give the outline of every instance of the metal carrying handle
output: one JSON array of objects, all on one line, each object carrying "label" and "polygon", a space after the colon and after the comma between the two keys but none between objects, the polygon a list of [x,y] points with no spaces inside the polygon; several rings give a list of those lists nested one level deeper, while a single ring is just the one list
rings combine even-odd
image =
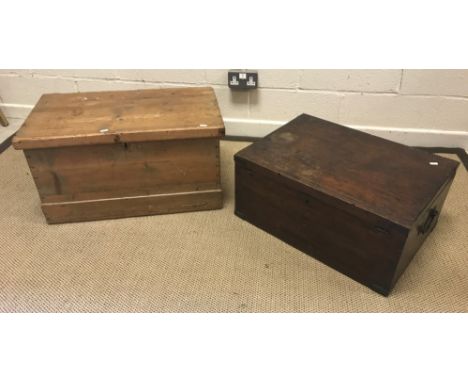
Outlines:
[{"label": "metal carrying handle", "polygon": [[428,232],[432,231],[436,224],[438,219],[439,213],[435,208],[434,208],[429,211],[428,216],[424,224],[418,227],[418,233],[421,234],[425,234]]}]

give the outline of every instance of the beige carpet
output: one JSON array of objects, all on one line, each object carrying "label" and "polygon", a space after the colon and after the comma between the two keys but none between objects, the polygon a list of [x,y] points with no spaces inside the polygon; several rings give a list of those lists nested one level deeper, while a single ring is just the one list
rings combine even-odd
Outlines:
[{"label": "beige carpet", "polygon": [[40,209],[38,197],[22,153],[9,149],[0,155],[0,230],[2,240],[0,250],[0,312],[431,312],[468,312],[468,177],[464,167],[460,166],[438,225],[388,298],[383,297],[234,216],[233,211],[233,154],[248,143],[222,142],[222,164],[225,199],[225,208],[217,211],[47,226]]}]

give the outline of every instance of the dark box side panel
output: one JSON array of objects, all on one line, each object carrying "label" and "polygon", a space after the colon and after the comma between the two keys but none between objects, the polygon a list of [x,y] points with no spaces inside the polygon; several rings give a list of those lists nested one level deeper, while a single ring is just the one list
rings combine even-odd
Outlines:
[{"label": "dark box side panel", "polygon": [[[442,212],[443,207],[451,185],[453,181],[454,174],[453,177],[444,185],[436,196],[419,217],[410,231],[404,248],[393,279],[392,282],[392,288],[396,283],[414,257],[421,246],[437,225],[439,216]],[[437,211],[437,216],[426,232],[421,232],[421,229],[430,217],[429,215],[433,209]]]},{"label": "dark box side panel", "polygon": [[310,196],[283,184],[279,177],[265,175],[244,166],[242,162],[236,162],[236,199],[235,214],[326,264],[374,290],[385,295],[389,293],[396,266],[406,238],[405,231],[380,229],[386,223],[376,216],[363,219]]}]

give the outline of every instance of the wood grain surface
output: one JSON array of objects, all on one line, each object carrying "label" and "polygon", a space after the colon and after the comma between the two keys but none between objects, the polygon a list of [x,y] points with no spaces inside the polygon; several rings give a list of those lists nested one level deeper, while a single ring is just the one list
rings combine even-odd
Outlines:
[{"label": "wood grain surface", "polygon": [[88,221],[119,218],[187,212],[217,209],[222,208],[223,200],[221,189],[162,194],[116,198],[110,199],[88,200],[75,202],[57,203],[43,203],[41,206],[48,224]]},{"label": "wood grain surface", "polygon": [[215,208],[222,208],[222,192],[220,183],[219,140],[215,138],[128,143],[25,150],[25,154],[42,203],[42,207],[48,223],[57,223],[178,212]]},{"label": "wood grain surface", "polygon": [[219,188],[219,140],[214,139],[204,139],[161,141],[107,145],[80,146],[56,148],[24,150],[42,202],[51,203],[107,198],[124,197],[172,192],[183,192]]},{"label": "wood grain surface", "polygon": [[338,199],[350,205],[365,210],[409,228],[447,180],[453,178],[459,163],[455,161],[387,140],[324,120],[303,114],[263,139],[254,143],[236,154],[236,160],[252,163],[276,173],[282,178],[288,178],[305,190],[323,194],[325,198],[329,197]]},{"label": "wood grain surface", "polygon": [[154,89],[111,92],[100,92],[61,94],[45,94],[40,99],[13,140],[13,146],[18,149],[23,149],[116,143],[211,137],[221,137],[224,133],[224,126],[213,89],[208,87],[198,88]]},{"label": "wood grain surface", "polygon": [[419,248],[435,226],[456,171],[458,162],[404,146],[303,114],[280,129],[236,154],[236,189],[235,214],[383,295],[388,295]]},{"label": "wood grain surface", "polygon": [[213,88],[179,88],[167,89],[43,95],[13,140],[14,148],[23,149],[41,200],[41,207],[49,223],[58,223],[203,210],[222,207],[222,192],[220,182],[220,164],[219,137],[224,134],[224,127]]}]

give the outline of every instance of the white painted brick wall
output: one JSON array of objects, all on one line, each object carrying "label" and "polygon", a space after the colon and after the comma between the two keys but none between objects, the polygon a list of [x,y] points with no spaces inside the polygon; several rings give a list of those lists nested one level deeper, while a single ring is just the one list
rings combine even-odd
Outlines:
[{"label": "white painted brick wall", "polygon": [[98,79],[75,79],[76,86],[78,91],[81,92],[106,91],[133,90],[145,89],[154,88],[160,88],[161,86],[157,84],[134,81],[115,80],[111,81]]},{"label": "white painted brick wall", "polygon": [[448,96],[457,96],[468,97],[468,70],[404,70],[401,91],[402,94],[425,95]]},{"label": "white painted brick wall", "polygon": [[47,93],[73,92],[77,91],[76,85],[74,81],[65,79],[57,78],[52,79],[48,78],[37,78],[30,75],[22,76],[8,74],[6,75],[0,75],[0,96],[2,100],[2,103],[13,104],[17,104],[34,105],[42,94]]},{"label": "white painted brick wall", "polygon": [[234,92],[226,87],[215,86],[214,87],[221,113],[224,118],[249,118],[249,101],[250,93],[242,91]]},{"label": "white painted brick wall", "polygon": [[0,106],[9,118],[24,118],[42,93],[111,90],[121,90],[185,86],[214,86],[223,117],[247,128],[242,130],[253,134],[257,127],[274,126],[279,121],[286,121],[303,112],[348,125],[361,126],[366,129],[370,127],[396,129],[419,129],[422,133],[436,131],[468,135],[468,70],[289,70],[259,69],[259,89],[252,91],[231,91],[227,86],[227,70],[221,69],[199,70],[132,70],[126,69],[26,70],[2,69],[0,73]]},{"label": "white painted brick wall", "polygon": [[442,97],[424,96],[405,96],[381,94],[349,94],[344,97],[340,118],[341,123],[349,125],[393,127],[447,130],[468,131],[468,99],[459,98],[453,99]]},{"label": "white painted brick wall", "polygon": [[401,77],[401,70],[303,70],[300,79],[300,87],[303,89],[317,90],[340,91],[369,92],[396,92],[399,88]]},{"label": "white painted brick wall", "polygon": [[305,92],[294,90],[270,89],[261,89],[250,93],[250,117],[254,119],[269,119],[283,121],[287,121],[303,113],[307,113],[322,118],[333,121],[338,121],[340,104],[343,95],[336,93],[323,93]]}]

